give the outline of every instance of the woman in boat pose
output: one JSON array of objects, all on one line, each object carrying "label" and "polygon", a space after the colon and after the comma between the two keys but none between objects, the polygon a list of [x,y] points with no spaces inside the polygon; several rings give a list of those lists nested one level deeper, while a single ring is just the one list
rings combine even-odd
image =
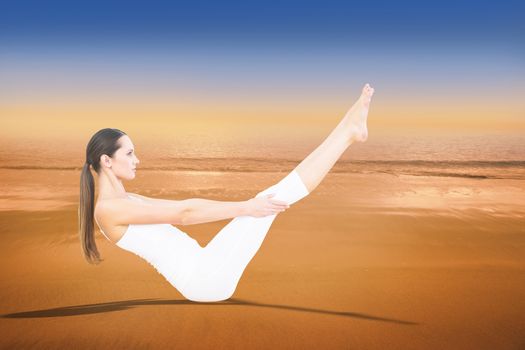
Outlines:
[{"label": "woman in boat pose", "polygon": [[[369,106],[374,90],[366,83],[359,98],[325,140],[289,173],[277,183],[245,201],[233,202],[216,201],[197,198],[178,200],[157,199],[126,192],[122,181],[133,179],[139,161],[135,154],[133,143],[125,133],[117,129],[105,128],[94,134],[87,145],[85,162],[80,178],[79,232],[82,251],[88,262],[97,264],[102,260],[95,244],[94,229],[95,221],[107,239],[123,249],[138,255],[149,263],[186,298],[193,301],[206,302],[226,300],[232,296],[243,272],[260,247],[273,221],[278,214],[313,191],[319,184],[343,153],[352,143],[366,141],[368,136],[367,121]],[[197,241],[173,225],[180,226],[217,221],[232,218],[204,248]],[[95,184],[92,169],[98,176],[98,196],[95,204]]]}]

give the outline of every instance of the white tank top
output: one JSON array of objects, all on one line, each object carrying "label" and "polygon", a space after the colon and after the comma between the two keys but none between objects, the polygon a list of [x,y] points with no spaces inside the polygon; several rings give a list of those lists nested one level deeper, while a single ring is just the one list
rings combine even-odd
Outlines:
[{"label": "white tank top", "polygon": [[[178,288],[182,286],[187,277],[188,267],[193,265],[202,249],[200,245],[197,241],[181,230],[170,224],[129,224],[127,229],[123,236],[115,244],[123,249],[138,255],[150,264],[171,283]],[[141,201],[143,200],[127,195],[132,199]],[[109,239],[101,230],[104,236]]]},{"label": "white tank top", "polygon": [[[185,232],[170,224],[129,224],[125,233],[115,244],[123,249],[130,250],[130,248],[139,248],[133,243],[137,241],[136,237],[142,237],[146,240],[153,240],[159,235],[163,236],[167,234],[184,239],[185,240],[190,239],[192,245],[196,244],[200,246],[197,241],[189,236]],[[103,231],[95,218],[95,220],[102,234],[111,242],[111,240]],[[139,201],[143,201],[141,199],[128,195],[128,198]]]}]

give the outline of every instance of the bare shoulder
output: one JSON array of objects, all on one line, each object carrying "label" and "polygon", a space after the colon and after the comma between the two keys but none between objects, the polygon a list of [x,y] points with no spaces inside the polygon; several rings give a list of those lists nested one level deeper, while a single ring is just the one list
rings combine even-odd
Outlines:
[{"label": "bare shoulder", "polygon": [[[131,193],[128,193],[128,197],[115,198],[105,199],[98,202],[95,211],[95,215],[101,225],[105,225],[110,227],[123,226],[127,227],[130,224],[160,224],[167,223],[179,225],[182,224],[187,209],[185,201],[159,200]],[[129,197],[139,198],[141,200],[134,200]],[[162,204],[156,201],[162,201]]]},{"label": "bare shoulder", "polygon": [[117,242],[124,234],[128,227],[128,225],[116,224],[114,220],[112,215],[117,208],[119,208],[119,203],[120,202],[130,199],[105,199],[97,202],[94,209],[94,217],[96,222],[100,229],[106,237],[110,238],[113,242]]},{"label": "bare shoulder", "polygon": [[132,200],[128,198],[108,198],[110,199],[98,200],[94,209],[94,215],[97,220],[97,222],[103,226],[111,226],[115,223],[111,220],[114,212],[121,210],[125,210],[125,206],[122,205],[128,202],[132,202]]}]

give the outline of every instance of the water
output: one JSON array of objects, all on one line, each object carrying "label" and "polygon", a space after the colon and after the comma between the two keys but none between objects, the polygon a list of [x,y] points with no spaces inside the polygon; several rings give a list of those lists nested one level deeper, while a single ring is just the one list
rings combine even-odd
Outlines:
[{"label": "water", "polygon": [[[525,136],[520,134],[508,135],[436,135],[431,136],[415,135],[406,136],[370,137],[367,142],[354,144],[345,152],[332,171],[345,173],[387,173],[395,175],[431,176],[442,177],[461,177],[477,179],[525,179]],[[179,138],[173,142],[145,141],[135,142],[136,152],[141,161],[137,171],[160,170],[174,170],[236,172],[282,172],[292,169],[322,141],[322,136],[318,140],[274,139],[269,137],[240,140],[217,140],[183,139]],[[0,142],[0,169],[47,169],[80,170],[85,158],[85,145],[78,142],[25,140],[15,143],[4,140]]]}]

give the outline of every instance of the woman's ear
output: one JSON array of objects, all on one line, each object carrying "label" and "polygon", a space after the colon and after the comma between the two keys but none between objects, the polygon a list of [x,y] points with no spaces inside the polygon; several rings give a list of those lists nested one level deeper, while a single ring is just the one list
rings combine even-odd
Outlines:
[{"label": "woman's ear", "polygon": [[111,158],[105,154],[102,154],[100,158],[100,164],[107,167],[111,168]]}]

